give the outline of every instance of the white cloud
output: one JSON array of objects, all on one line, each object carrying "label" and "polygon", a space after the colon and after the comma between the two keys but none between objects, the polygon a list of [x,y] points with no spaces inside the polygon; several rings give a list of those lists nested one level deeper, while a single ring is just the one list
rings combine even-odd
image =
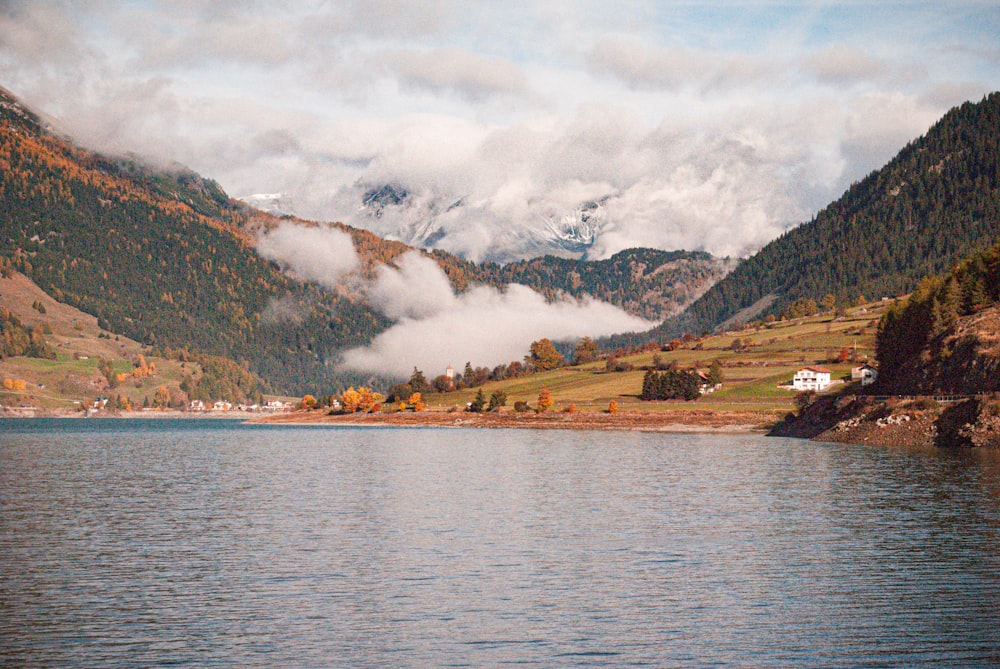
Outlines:
[{"label": "white cloud", "polygon": [[525,75],[517,65],[505,59],[473,53],[461,48],[447,47],[424,52],[410,50],[389,52],[382,57],[383,62],[399,79],[403,85],[426,89],[432,92],[454,92],[472,101],[482,100],[493,96],[518,95],[525,93],[527,86]]},{"label": "white cloud", "polygon": [[597,73],[618,77],[629,86],[671,90],[689,87],[699,90],[709,88],[734,88],[749,87],[780,74],[779,66],[766,57],[746,53],[734,54],[684,47],[657,47],[646,45],[633,38],[612,36],[599,39],[587,57],[588,65]]},{"label": "white cloud", "polygon": [[442,270],[431,260],[414,253],[401,258],[398,269],[381,267],[378,281],[370,295],[373,305],[398,322],[373,340],[371,345],[345,351],[341,363],[344,369],[400,377],[408,377],[414,365],[433,376],[448,365],[471,361],[476,365],[495,366],[524,358],[531,342],[544,337],[560,340],[607,335],[620,332],[646,330],[654,324],[634,317],[611,305],[593,300],[546,302],[541,295],[524,286],[510,285],[502,292],[490,287],[476,287],[460,295],[453,294]]},{"label": "white cloud", "polygon": [[887,73],[889,69],[884,61],[860,50],[843,44],[838,44],[817,51],[809,55],[805,61],[806,67],[821,81],[834,84],[876,80],[880,79]]},{"label": "white cloud", "polygon": [[413,251],[405,254],[396,261],[397,269],[384,264],[378,268],[376,281],[368,292],[369,301],[391,320],[410,319],[425,319],[456,306],[457,301],[447,277],[436,263],[418,252]]},{"label": "white cloud", "polygon": [[[715,2],[470,4],[447,0],[347,0],[335,3],[264,0],[218,3],[170,0],[144,4],[119,1],[12,0],[0,3],[0,82],[57,121],[84,144],[104,151],[140,153],[165,164],[177,161],[217,180],[232,194],[288,192],[298,214],[320,220],[342,220],[404,238],[420,227],[443,247],[475,258],[538,253],[539,231],[570,216],[588,200],[602,203],[593,258],[636,244],[737,254],[759,246],[822,207],[929,127],[947,108],[1000,87],[996,35],[1000,29],[1000,8],[988,3],[792,4]],[[407,204],[377,219],[358,214],[361,192],[381,183],[401,183],[413,194]]]},{"label": "white cloud", "polygon": [[315,282],[330,288],[336,288],[343,277],[358,268],[359,260],[350,235],[338,229],[322,227],[308,227],[286,223],[258,238],[257,249],[261,256],[276,261],[302,279]]}]

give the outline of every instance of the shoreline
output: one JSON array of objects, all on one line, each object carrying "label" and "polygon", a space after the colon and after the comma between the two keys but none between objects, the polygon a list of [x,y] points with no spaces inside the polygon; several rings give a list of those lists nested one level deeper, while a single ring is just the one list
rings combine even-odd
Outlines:
[{"label": "shoreline", "polygon": [[66,419],[118,419],[122,420],[171,419],[198,420],[240,420],[249,421],[252,417],[267,416],[270,414],[253,413],[241,411],[195,412],[179,410],[131,411],[101,411],[93,413],[87,413],[76,410],[43,409],[29,408],[12,408],[6,407],[0,410],[0,418],[11,419],[51,418]]},{"label": "shoreline", "polygon": [[479,413],[427,410],[422,412],[366,413],[328,415],[322,411],[298,412],[251,418],[248,423],[268,425],[324,425],[346,427],[374,427],[510,429],[590,430],[628,432],[715,433],[766,433],[777,420],[777,416],[745,412],[693,411],[689,412],[660,412],[624,410],[614,414],[590,412],[560,413],[507,412],[493,413]]},{"label": "shoreline", "polygon": [[123,411],[101,411],[90,413],[72,410],[5,407],[0,409],[0,419],[30,419],[34,418],[139,420],[162,419],[193,420],[236,420],[257,425],[321,426],[342,427],[521,429],[593,430],[628,432],[632,431],[688,433],[768,433],[782,418],[774,412],[703,410],[663,411],[627,409],[611,414],[602,411],[552,412],[536,413],[532,411],[519,413],[508,410],[496,412],[473,413],[449,408],[431,408],[419,412],[407,411],[343,414],[329,414],[324,410],[301,410],[269,413],[236,411],[214,412],[195,412],[183,410]]},{"label": "shoreline", "polygon": [[976,396],[955,400],[938,401],[930,397],[905,399],[893,398],[877,401],[867,396],[831,396],[817,399],[797,416],[774,426],[771,435],[804,438],[820,441],[889,447],[900,446],[950,448],[1000,448],[1000,403],[988,396]]},{"label": "shoreline", "polygon": [[[324,410],[259,413],[238,411],[200,412],[173,410],[99,412],[87,415],[80,411],[46,410],[5,407],[0,410],[0,418],[11,419],[53,418],[66,420],[92,418],[137,421],[156,419],[195,421],[235,420],[252,425],[302,427],[417,429],[500,429],[709,434],[753,434],[888,448],[898,447],[939,448],[949,446],[940,437],[937,422],[940,411],[914,411],[907,406],[900,412],[886,412],[883,404],[841,406],[841,411],[833,410],[843,399],[828,397],[816,402],[805,415],[789,419],[772,412],[703,410],[661,411],[625,409],[613,414],[602,412],[512,412],[474,413],[453,409],[434,408],[420,411],[338,414],[329,414]],[[1000,428],[1000,419],[993,419],[989,429],[991,435]],[[987,440],[996,442],[994,435]]]}]

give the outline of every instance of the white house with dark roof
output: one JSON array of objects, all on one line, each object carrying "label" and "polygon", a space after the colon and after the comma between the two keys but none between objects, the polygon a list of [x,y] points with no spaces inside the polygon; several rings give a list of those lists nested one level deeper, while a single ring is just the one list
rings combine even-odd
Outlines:
[{"label": "white house with dark roof", "polygon": [[878,371],[875,367],[867,363],[853,368],[852,369],[852,380],[856,381],[860,380],[861,386],[867,386],[872,384],[877,380]]}]

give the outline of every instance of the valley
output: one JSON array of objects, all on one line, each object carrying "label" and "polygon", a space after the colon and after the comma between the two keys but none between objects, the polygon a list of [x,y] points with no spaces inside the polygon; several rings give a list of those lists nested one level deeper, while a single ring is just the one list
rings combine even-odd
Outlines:
[{"label": "valley", "polygon": [[[112,159],[81,149],[58,135],[7,91],[0,91],[0,157],[5,167],[0,185],[1,251],[5,269],[0,302],[37,341],[44,334],[48,353],[41,357],[8,356],[0,365],[7,386],[0,398],[5,407],[68,414],[101,400],[119,413],[144,408],[183,409],[197,402],[261,405],[265,396],[288,407],[315,396],[317,410],[281,419],[375,421],[598,426],[630,425],[634,428],[773,426],[803,407],[788,384],[800,368],[822,365],[835,381],[827,393],[852,392],[851,369],[862,363],[891,360],[893,352],[875,341],[882,317],[897,318],[903,293],[928,294],[920,279],[946,270],[1000,236],[1000,93],[955,108],[884,167],[852,186],[842,197],[746,259],[720,259],[703,252],[631,248],[599,261],[546,255],[503,264],[473,262],[440,250],[418,248],[338,223],[320,223],[259,211],[231,198],[214,182],[182,168],[152,169],[133,157]],[[592,362],[511,374],[490,372],[452,392],[423,393],[420,412],[398,411],[398,400],[366,418],[327,416],[326,407],[350,386],[367,387],[384,398],[399,376],[343,362],[344,353],[371,345],[390,330],[424,318],[408,306],[387,306],[387,276],[413,296],[391,298],[401,305],[419,297],[429,261],[447,285],[420,309],[467,308],[470,294],[502,301],[509,285],[521,284],[557,307],[598,300],[659,324],[654,330],[598,337]],[[281,229],[285,239],[316,233],[351,246],[343,273],[317,272],[292,257],[305,249],[261,252],[260,242]],[[693,401],[641,399],[647,374],[706,372],[715,363],[726,381]],[[892,361],[882,383],[898,392],[923,389],[911,363]],[[384,187],[368,196],[369,208],[404,206],[408,196]],[[473,415],[464,408],[496,393],[507,401],[491,415]],[[575,341],[554,330],[550,335],[566,351]],[[989,305],[986,293],[979,302],[964,304],[970,314]],[[964,369],[951,358],[948,374],[961,381]],[[932,356],[962,347],[953,342],[935,347]],[[535,412],[543,391],[551,405]],[[431,380],[446,371],[427,368]],[[395,367],[416,367],[404,358]],[[417,348],[445,343],[413,342]],[[974,393],[981,382],[962,387]]]}]

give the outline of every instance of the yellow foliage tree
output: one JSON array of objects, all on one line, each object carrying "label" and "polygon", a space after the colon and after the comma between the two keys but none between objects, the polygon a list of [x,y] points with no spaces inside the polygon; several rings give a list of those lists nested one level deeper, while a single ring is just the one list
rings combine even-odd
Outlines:
[{"label": "yellow foliage tree", "polygon": [[305,394],[300,403],[301,408],[306,409],[311,409],[315,408],[317,404],[317,400],[314,396],[310,394]]},{"label": "yellow foliage tree", "polygon": [[341,394],[340,399],[343,411],[350,413],[357,412],[361,401],[361,394],[352,387],[350,387]]},{"label": "yellow foliage tree", "polygon": [[154,396],[154,405],[160,407],[168,406],[170,402],[170,394],[166,386],[161,385],[156,389]]},{"label": "yellow foliage tree", "polygon": [[545,371],[555,369],[565,364],[565,359],[555,348],[551,341],[546,338],[531,343],[530,348],[530,352],[525,361],[534,366],[536,370]]},{"label": "yellow foliage tree", "polygon": [[3,384],[4,389],[11,391],[20,392],[26,390],[26,381],[22,379],[15,379],[5,378]]},{"label": "yellow foliage tree", "polygon": [[619,406],[617,400],[610,400],[608,408],[608,414],[616,414],[619,410]]},{"label": "yellow foliage tree", "polygon": [[358,411],[372,411],[375,405],[379,404],[385,400],[385,397],[379,393],[374,392],[372,389],[363,386],[358,388],[358,392],[360,396],[360,400],[358,406]]},{"label": "yellow foliage tree", "polygon": [[554,402],[551,392],[547,388],[543,388],[538,395],[537,406],[539,412],[544,412],[553,406]]}]

